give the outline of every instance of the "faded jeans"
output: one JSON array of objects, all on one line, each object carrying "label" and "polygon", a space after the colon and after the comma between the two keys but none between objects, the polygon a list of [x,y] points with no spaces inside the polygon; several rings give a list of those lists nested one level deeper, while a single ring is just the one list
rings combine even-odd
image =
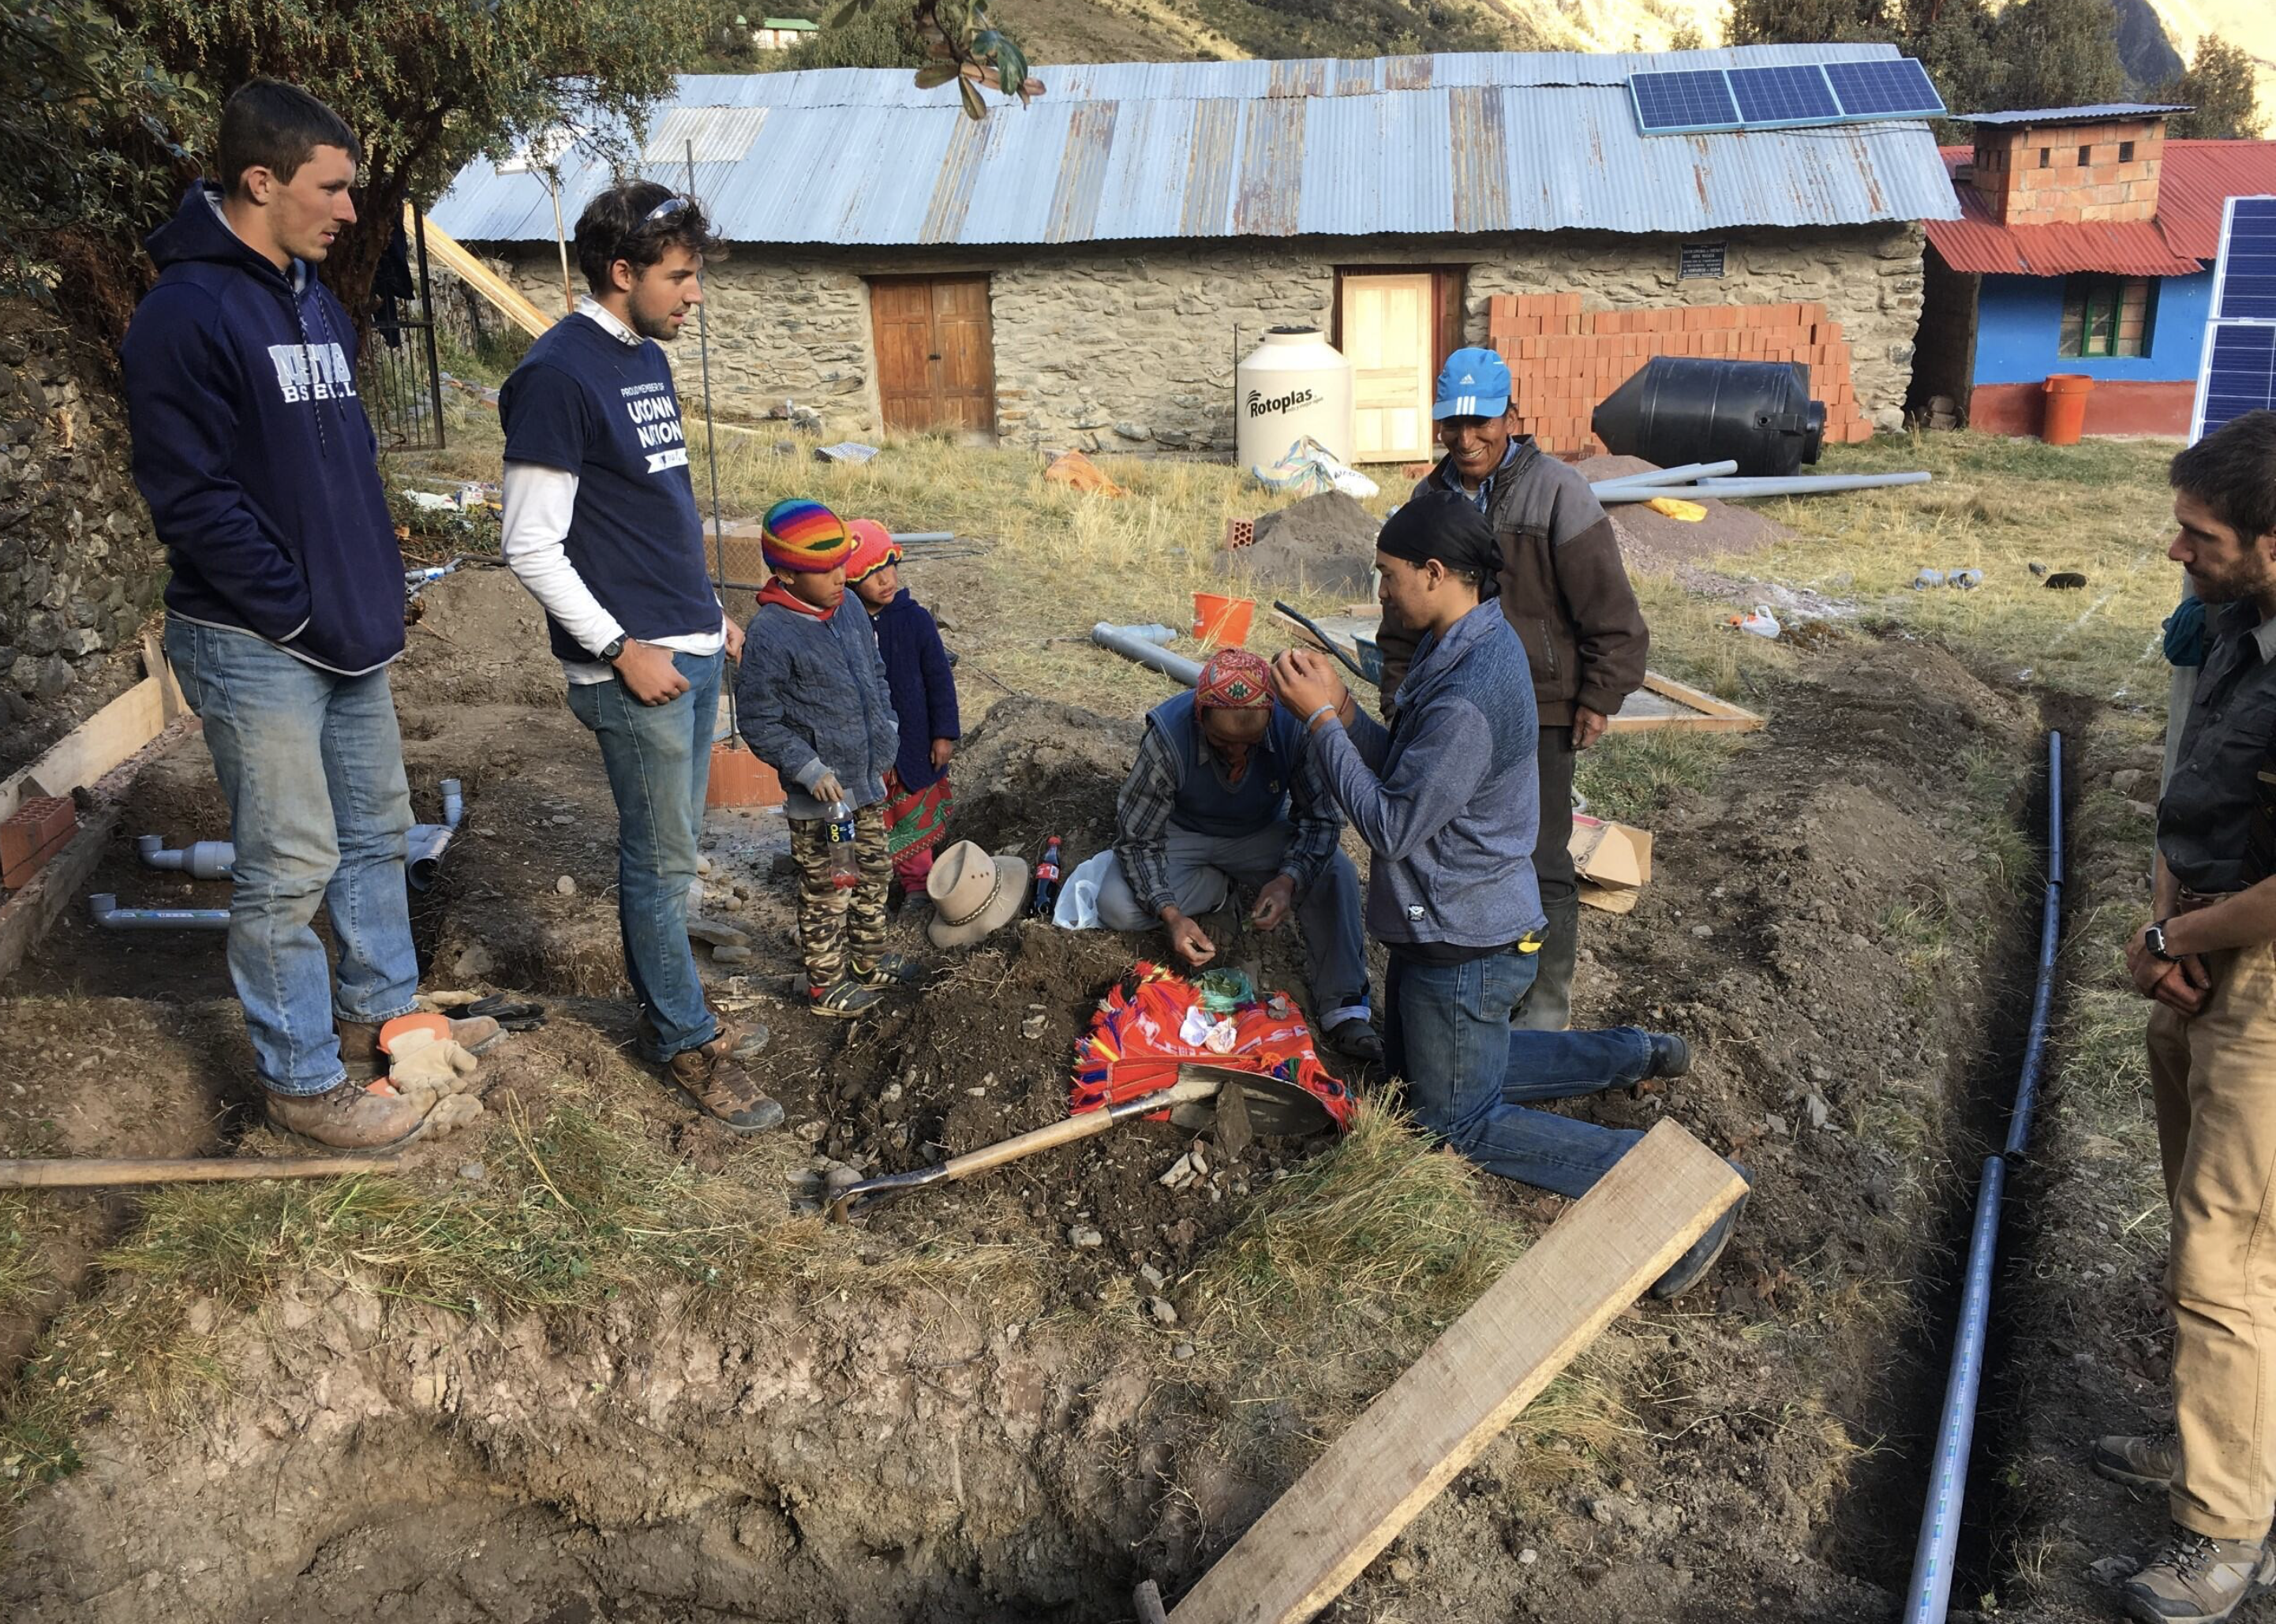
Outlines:
[{"label": "faded jeans", "polygon": [[689,892],[696,882],[698,849],[725,656],[674,653],[674,664],[690,687],[663,706],[642,705],[614,677],[596,684],[571,684],[567,701],[573,715],[596,736],[618,816],[618,912],[627,977],[656,1035],[647,1058],[660,1061],[708,1042],[717,1034],[686,929]]},{"label": "faded jeans", "polygon": [[1482,1168],[1509,1179],[1577,1198],[1589,1188],[1643,1135],[1528,1108],[1527,1104],[1595,1093],[1638,1081],[1650,1070],[1651,1049],[1649,1035],[1634,1027],[1588,1031],[1542,1031],[1513,1025],[1513,1013],[1535,979],[1534,954],[1502,953],[1446,967],[1420,964],[1393,950],[1386,975],[1385,1056],[1392,1075],[1404,1078],[1408,1101],[1418,1123]]},{"label": "faded jeans", "polygon": [[[313,667],[252,634],[168,618],[165,648],[191,708],[198,714],[231,814],[235,850],[227,957],[264,1088],[277,1093],[313,1097],[345,1081],[334,1019],[377,1024],[411,1011],[418,977],[405,879],[406,837],[413,821],[397,721],[385,669],[346,678]],[[312,922],[320,902],[327,909],[338,950],[337,982]]]}]

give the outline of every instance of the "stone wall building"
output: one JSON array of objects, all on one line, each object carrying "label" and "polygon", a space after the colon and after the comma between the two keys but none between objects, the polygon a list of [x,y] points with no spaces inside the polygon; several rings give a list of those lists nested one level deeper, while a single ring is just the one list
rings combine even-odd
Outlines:
[{"label": "stone wall building", "polygon": [[[1354,360],[1362,402],[1412,400],[1451,348],[1486,341],[1488,300],[1508,293],[1578,292],[1587,307],[1821,302],[1850,343],[1856,396],[1881,427],[1899,426],[1922,300],[1922,221],[1954,211],[1950,187],[1925,121],[1654,136],[1640,132],[1628,85],[1635,74],[1887,58],[1891,48],[1820,46],[1601,57],[1502,54],[1339,61],[1082,66],[1042,70],[1048,93],[1030,106],[999,105],[978,125],[897,71],[688,78],[649,137],[640,171],[684,186],[687,142],[695,141],[696,184],[732,247],[706,274],[713,396],[722,414],[755,418],[793,402],[821,410],[831,435],[946,429],[1017,444],[1221,453],[1233,446],[1235,360],[1272,325],[1317,326]],[[558,253],[545,185],[513,166],[475,163],[433,210],[439,226],[494,258],[542,308],[558,301]],[[565,218],[609,178],[597,159],[563,176]],[[1385,457],[1422,454],[1392,435],[1374,439]]]}]

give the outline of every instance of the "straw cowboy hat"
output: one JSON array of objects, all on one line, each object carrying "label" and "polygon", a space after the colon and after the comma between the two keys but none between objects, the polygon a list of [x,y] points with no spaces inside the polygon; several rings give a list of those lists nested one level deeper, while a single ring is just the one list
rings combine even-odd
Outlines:
[{"label": "straw cowboy hat", "polygon": [[993,857],[974,842],[960,840],[937,857],[927,880],[927,892],[935,909],[927,930],[934,945],[945,948],[973,945],[1013,920],[1022,910],[1029,873],[1028,866],[1018,857]]}]

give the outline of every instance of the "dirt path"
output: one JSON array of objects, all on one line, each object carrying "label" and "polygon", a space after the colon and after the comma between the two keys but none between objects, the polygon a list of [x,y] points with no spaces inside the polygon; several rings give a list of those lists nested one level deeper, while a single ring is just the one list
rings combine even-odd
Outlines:
[{"label": "dirt path", "polygon": [[[391,1618],[466,1620],[1114,1619],[1141,1573],[1187,1583],[1432,1332],[1421,1286],[1263,1273],[1260,1291],[1326,1306],[1278,1320],[1233,1313],[1261,1215],[1334,1165],[1312,1145],[1273,1145],[1177,1192],[1157,1181],[1187,1142],[1149,1124],[982,1183],[912,1197],[851,1233],[778,1220],[738,1241],[745,1286],[716,1292],[675,1262],[617,1297],[580,1297],[571,1264],[633,1244],[610,1229],[788,1188],[823,1159],[906,1168],[1060,1115],[1068,1051],[1094,1000],[1148,944],[1021,925],[952,962],[923,993],[850,1030],[815,1021],[782,996],[793,959],[785,878],[723,863],[705,886],[714,911],[749,930],[751,960],[711,968],[717,995],[773,1035],[759,1064],[793,1130],[747,1146],[692,1118],[634,1064],[615,940],[611,814],[590,741],[567,716],[519,588],[482,573],[441,584],[396,682],[416,795],[446,775],[467,784],[467,825],[418,920],[430,984],[512,987],[549,999],[554,1021],[515,1043],[480,1132],[413,1155],[404,1182],[450,1225],[499,1226],[568,1209],[555,1309],[446,1305],[385,1248],[328,1252],[321,1230],[372,1221],[318,1192],[260,1207],[92,1200],[40,1220],[70,1234],[28,1318],[78,1298],[10,1398],[17,1415],[68,1416],[80,1467],[24,1501],[0,1610],[28,1620]],[[1701,1062],[1670,1090],[1582,1108],[1626,1127],[1672,1115],[1752,1169],[1756,1189],[1738,1241],[1711,1286],[1672,1309],[1638,1309],[1361,1580],[1338,1618],[1885,1620],[1908,1554],[1932,1399],[1937,1264],[1998,983],[1984,972],[2014,911],[2037,718],[1931,646],[1837,637],[1776,693],[1771,730],[1656,818],[1657,876],[1635,914],[1586,919],[1582,1017],[1683,1031]],[[74,920],[2,994],[24,1093],[0,1101],[9,1154],[224,1143],[248,1093],[217,938],[103,937]],[[1075,860],[1103,840],[1136,725],[1037,699],[1004,699],[958,761],[961,833],[1028,854],[1057,831]],[[91,1354],[82,1338],[163,1294],[201,1372],[166,1404],[54,1405],[42,1384]],[[119,837],[219,838],[218,804],[192,749],[149,777]],[[105,1281],[84,1259],[140,1221],[156,1236],[238,1237],[209,1256]],[[1457,1180],[1480,1248],[1554,1218],[1552,1197]],[[663,1192],[630,1219],[573,1147],[600,1131]],[[102,870],[124,898],[163,902],[198,886],[134,868],[124,844]],[[1291,943],[1244,943],[1264,975],[1301,993]],[[104,1078],[102,1113],[70,1118],[92,1072]],[[986,612],[949,593],[951,620]]]}]

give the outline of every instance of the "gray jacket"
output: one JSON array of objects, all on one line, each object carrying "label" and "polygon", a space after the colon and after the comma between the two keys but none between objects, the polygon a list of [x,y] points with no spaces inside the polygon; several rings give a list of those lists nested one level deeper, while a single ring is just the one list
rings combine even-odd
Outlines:
[{"label": "gray jacket", "polygon": [[1311,737],[1337,800],[1373,854],[1365,908],[1369,933],[1387,945],[1436,943],[1464,947],[1501,947],[1546,922],[1530,858],[1538,825],[1537,722],[1526,651],[1495,600],[1486,600],[1438,638],[1423,638],[1399,691],[1388,729],[1362,711],[1348,731],[1331,720]]},{"label": "gray jacket", "polygon": [[807,793],[825,771],[835,773],[856,808],[884,800],[884,776],[894,764],[899,729],[871,618],[850,591],[827,621],[763,601],[748,624],[734,688],[737,730],[756,755],[778,773],[786,793],[785,815],[798,820],[821,820],[831,810]]}]

